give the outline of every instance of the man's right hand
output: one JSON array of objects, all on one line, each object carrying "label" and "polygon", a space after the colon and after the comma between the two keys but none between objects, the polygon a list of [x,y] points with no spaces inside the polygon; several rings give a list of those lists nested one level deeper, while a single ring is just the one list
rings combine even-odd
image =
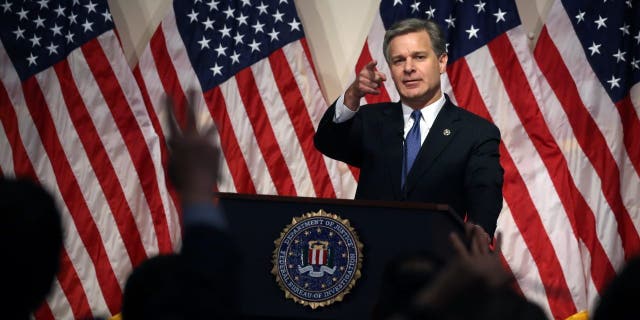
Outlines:
[{"label": "man's right hand", "polygon": [[360,99],[367,94],[380,94],[380,87],[382,82],[386,81],[386,75],[376,70],[377,61],[373,60],[366,65],[359,73],[355,80],[349,87],[345,93],[344,98],[344,104],[353,111],[357,110],[360,105]]}]

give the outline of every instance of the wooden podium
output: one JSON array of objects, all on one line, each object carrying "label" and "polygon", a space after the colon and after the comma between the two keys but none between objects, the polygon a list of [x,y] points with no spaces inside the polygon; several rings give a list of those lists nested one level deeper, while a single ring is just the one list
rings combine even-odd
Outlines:
[{"label": "wooden podium", "polygon": [[[246,319],[370,319],[374,302],[378,299],[382,273],[387,262],[400,254],[421,251],[429,251],[446,261],[454,254],[448,235],[453,232],[464,234],[463,221],[446,205],[402,202],[391,202],[246,195],[220,193],[219,197],[220,203],[228,218],[231,230],[244,261],[239,265],[239,283],[241,298],[241,312]],[[278,285],[272,272],[272,257],[275,246],[274,242],[294,217],[299,217],[309,212],[316,212],[321,209],[349,220],[363,245],[362,275],[348,295],[340,302],[313,310],[309,307],[298,304],[290,299],[285,299],[285,294]]]}]

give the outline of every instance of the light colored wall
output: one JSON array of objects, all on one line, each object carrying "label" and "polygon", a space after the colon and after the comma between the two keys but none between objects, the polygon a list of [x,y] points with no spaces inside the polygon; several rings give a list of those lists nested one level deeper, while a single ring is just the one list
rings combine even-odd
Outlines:
[{"label": "light colored wall", "polygon": [[[316,67],[323,94],[328,101],[334,100],[347,87],[354,75],[354,67],[378,7],[379,0],[295,0]],[[109,0],[115,23],[118,28],[127,58],[130,64],[135,64],[138,57],[144,49],[153,32],[168,10],[172,0]],[[524,27],[529,33],[531,46],[535,43],[545,17],[553,0],[516,0]]]}]

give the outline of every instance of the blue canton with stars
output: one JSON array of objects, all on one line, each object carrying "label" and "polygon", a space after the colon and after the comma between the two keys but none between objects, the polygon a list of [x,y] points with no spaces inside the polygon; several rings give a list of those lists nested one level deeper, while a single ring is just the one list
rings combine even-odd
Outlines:
[{"label": "blue canton with stars", "polygon": [[614,102],[619,101],[629,94],[630,88],[640,81],[640,1],[620,0],[565,1],[562,2],[585,52],[587,59],[606,91]]},{"label": "blue canton with stars", "polygon": [[66,58],[69,53],[94,38],[114,27],[112,18],[106,0],[39,0],[35,1],[15,0],[0,0],[0,38],[19,75],[20,79],[24,80]]},{"label": "blue canton with stars", "polygon": [[440,25],[445,33],[449,58],[448,63],[450,64],[481,47],[501,34],[521,24],[514,0],[447,0],[443,1],[413,0],[382,0],[380,7],[380,13],[385,29],[389,29],[395,22],[407,18],[432,19]]},{"label": "blue canton with stars", "polygon": [[185,44],[188,55],[204,91],[208,90],[219,85],[241,70],[267,57],[274,51],[294,41],[301,39],[305,35],[292,0],[241,0],[235,1],[213,0],[209,1],[197,0],[187,0],[185,1],[174,1],[174,8],[178,30]]}]

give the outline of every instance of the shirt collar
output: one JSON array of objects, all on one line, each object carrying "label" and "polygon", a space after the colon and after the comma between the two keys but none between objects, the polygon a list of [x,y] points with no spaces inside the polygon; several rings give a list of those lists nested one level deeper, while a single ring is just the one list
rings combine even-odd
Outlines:
[{"label": "shirt collar", "polygon": [[[444,93],[440,98],[434,102],[424,107],[420,110],[422,114],[422,118],[425,122],[427,124],[427,128],[430,128],[434,122],[436,117],[440,111],[443,107],[446,101]],[[412,108],[402,103],[402,112],[405,125],[409,121],[411,113],[414,112]]]}]

